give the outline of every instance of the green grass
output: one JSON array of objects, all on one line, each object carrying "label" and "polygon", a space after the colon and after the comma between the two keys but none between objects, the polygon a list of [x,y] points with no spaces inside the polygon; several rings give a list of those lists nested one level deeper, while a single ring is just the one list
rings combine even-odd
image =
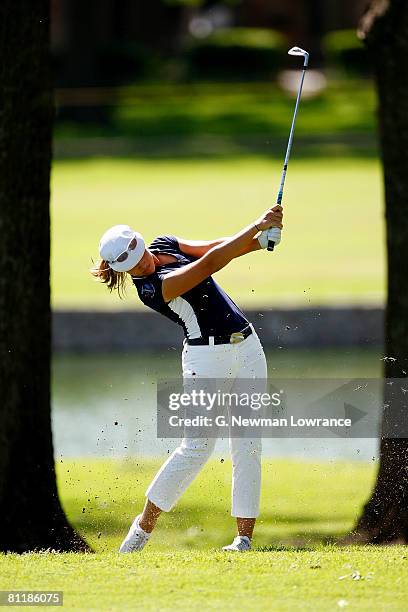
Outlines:
[{"label": "green grass", "polygon": [[[261,517],[257,528],[256,541],[258,546],[281,546],[283,542],[290,545],[303,546],[313,545],[325,538],[339,535],[351,528],[368,493],[373,480],[374,464],[339,462],[306,462],[264,459]],[[111,552],[117,548],[129,522],[143,503],[144,491],[160,464],[154,460],[68,460],[58,464],[59,481],[66,512],[97,552]],[[174,511],[164,516],[152,543],[152,548],[156,550],[192,549],[205,550],[218,546],[233,535],[233,522],[229,515],[231,466],[226,457],[211,461],[182,498]],[[320,501],[316,505],[317,494]]]},{"label": "green grass", "polygon": [[307,551],[284,551],[252,552],[234,558],[221,552],[147,552],[135,558],[122,558],[114,553],[96,557],[65,554],[57,557],[53,555],[28,555],[0,560],[2,571],[0,585],[2,589],[64,590],[64,609],[99,610],[243,610],[272,610],[276,612],[306,610],[313,612],[346,609],[370,612],[374,610],[405,612],[408,593],[407,584],[407,553],[404,547],[379,549],[361,548],[339,550],[329,547]]},{"label": "green grass", "polygon": [[47,589],[64,590],[66,609],[100,610],[143,609],[154,610],[243,609],[289,611],[298,610],[325,611],[346,608],[354,610],[405,610],[408,593],[406,548],[401,546],[338,548],[331,540],[351,528],[372,486],[375,471],[373,464],[278,461],[265,461],[261,513],[255,536],[255,550],[245,555],[235,556],[220,552],[219,547],[231,539],[234,532],[233,521],[229,515],[230,461],[212,460],[191,486],[173,512],[163,516],[151,541],[142,554],[121,556],[116,553],[117,546],[142,503],[145,488],[158,466],[156,461],[94,461],[77,459],[57,464],[59,487],[65,509],[71,521],[94,548],[96,555],[65,554],[57,555],[49,553],[0,556],[0,589]]},{"label": "green grass", "polygon": [[[142,308],[134,290],[130,288],[128,300],[122,302],[93,280],[88,273],[92,257],[97,260],[99,236],[110,226],[119,223],[130,224],[143,233],[148,242],[158,234],[166,233],[193,239],[209,239],[232,234],[251,222],[275,200],[282,164],[262,157],[229,157],[224,159],[184,160],[91,159],[79,161],[57,161],[54,165],[52,187],[52,296],[54,307],[85,308]],[[382,192],[379,162],[372,160],[360,160],[343,158],[299,160],[294,157],[290,164],[285,195],[285,226],[282,243],[273,255],[263,252],[240,258],[215,276],[240,305],[270,307],[285,304],[301,306],[349,303],[382,303],[385,289],[384,254],[384,231],[382,219]]]}]

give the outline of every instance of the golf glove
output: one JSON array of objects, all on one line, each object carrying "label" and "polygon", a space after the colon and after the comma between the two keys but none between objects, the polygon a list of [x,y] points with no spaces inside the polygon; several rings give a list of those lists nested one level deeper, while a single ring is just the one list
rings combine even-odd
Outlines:
[{"label": "golf glove", "polygon": [[280,243],[281,239],[281,232],[280,228],[272,227],[267,230],[263,230],[258,237],[258,241],[262,249],[267,248],[269,240],[272,240],[276,247]]}]

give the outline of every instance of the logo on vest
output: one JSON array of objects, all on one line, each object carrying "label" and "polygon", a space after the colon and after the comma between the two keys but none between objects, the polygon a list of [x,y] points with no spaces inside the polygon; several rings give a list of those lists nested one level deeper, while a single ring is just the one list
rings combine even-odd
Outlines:
[{"label": "logo on vest", "polygon": [[147,282],[142,285],[141,291],[141,295],[146,298],[153,298],[155,294],[155,288],[153,284],[149,282]]}]

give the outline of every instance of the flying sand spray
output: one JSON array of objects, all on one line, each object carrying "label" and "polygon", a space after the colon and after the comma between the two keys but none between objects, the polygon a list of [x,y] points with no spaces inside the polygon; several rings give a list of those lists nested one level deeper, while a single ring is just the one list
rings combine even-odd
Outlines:
[{"label": "flying sand spray", "polygon": [[[303,69],[294,112],[287,148],[281,180],[276,204],[281,205],[283,195],[283,191],[290,154],[293,140],[294,130],[301,94],[306,70],[308,66],[309,56],[308,52],[298,47],[293,47],[288,52],[289,55],[295,55],[304,57]],[[275,243],[280,241],[281,233],[280,228],[273,227],[268,233],[268,251],[274,251]]]}]

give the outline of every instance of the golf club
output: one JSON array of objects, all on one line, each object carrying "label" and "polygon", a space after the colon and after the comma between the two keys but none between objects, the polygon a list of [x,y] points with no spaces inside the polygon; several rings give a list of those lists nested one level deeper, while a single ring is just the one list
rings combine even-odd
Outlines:
[{"label": "golf club", "polygon": [[[283,195],[283,191],[290,154],[293,140],[294,130],[301,94],[306,70],[308,66],[309,56],[308,52],[298,47],[293,47],[288,52],[289,55],[303,56],[304,60],[303,69],[294,112],[286,153],[280,185],[276,204],[281,205]],[[280,228],[271,228],[268,235],[268,244],[267,251],[273,251],[276,243],[280,241],[281,232]]]}]

